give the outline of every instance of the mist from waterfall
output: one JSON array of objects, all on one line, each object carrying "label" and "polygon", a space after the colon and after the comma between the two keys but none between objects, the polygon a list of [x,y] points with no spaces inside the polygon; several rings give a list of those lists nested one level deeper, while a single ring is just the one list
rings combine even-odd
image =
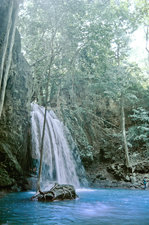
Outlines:
[{"label": "mist from waterfall", "polygon": [[[62,122],[58,119],[52,110],[47,111],[46,121],[44,141],[43,148],[43,158],[42,167],[41,186],[44,188],[57,181],[60,184],[71,184],[76,187],[80,187],[79,179],[77,175],[76,168],[77,166],[73,157],[73,155],[69,147],[64,131],[64,126]],[[32,157],[37,163],[39,168],[40,153],[41,139],[43,127],[45,108],[34,103],[31,104],[32,109],[31,116],[32,138]]]}]

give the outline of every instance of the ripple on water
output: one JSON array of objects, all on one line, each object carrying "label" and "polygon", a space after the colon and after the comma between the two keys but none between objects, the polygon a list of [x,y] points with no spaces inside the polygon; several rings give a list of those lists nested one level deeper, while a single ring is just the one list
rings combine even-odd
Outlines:
[{"label": "ripple on water", "polygon": [[79,199],[70,201],[52,202],[44,202],[30,201],[30,197],[36,193],[32,192],[16,193],[8,194],[0,198],[0,224],[14,224],[16,225],[25,224],[29,225],[34,224],[67,225],[84,225],[149,225],[149,191],[145,191],[141,190],[139,191],[111,189],[78,189],[77,192],[79,196]]}]

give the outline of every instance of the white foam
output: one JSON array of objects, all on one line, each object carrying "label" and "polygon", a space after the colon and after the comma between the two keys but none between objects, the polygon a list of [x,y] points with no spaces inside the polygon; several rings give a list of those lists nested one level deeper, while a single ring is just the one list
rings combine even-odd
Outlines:
[{"label": "white foam", "polygon": [[91,192],[95,191],[95,189],[85,188],[80,188],[75,190],[78,192]]}]

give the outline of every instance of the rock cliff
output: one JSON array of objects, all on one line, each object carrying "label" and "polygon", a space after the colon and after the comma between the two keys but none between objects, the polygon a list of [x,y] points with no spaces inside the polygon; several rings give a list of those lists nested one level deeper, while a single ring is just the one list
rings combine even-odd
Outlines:
[{"label": "rock cliff", "polygon": [[[19,33],[16,29],[12,55],[11,66],[9,70],[5,96],[4,104],[0,121],[0,189],[9,188],[14,188],[18,186],[22,186],[26,171],[29,166],[28,152],[29,146],[28,135],[29,137],[29,113],[31,90],[31,81],[30,70],[29,66],[23,56],[21,52],[21,42]],[[0,4],[0,22],[1,20],[0,28],[0,52],[1,54],[4,43],[4,38],[6,34],[6,28],[8,21],[8,15],[10,4],[10,0],[2,0]],[[10,38],[8,41],[8,49],[10,46]],[[12,25],[13,23],[13,16],[12,18]]]},{"label": "rock cliff", "polygon": [[[90,186],[95,187],[109,187],[132,188],[143,188],[143,178],[149,176],[147,167],[148,163],[148,157],[140,142],[137,146],[129,147],[129,154],[132,165],[132,168],[127,168],[125,164],[125,155],[121,139],[121,125],[120,112],[119,105],[111,99],[103,95],[102,90],[100,94],[99,92],[98,101],[93,102],[89,99],[85,105],[84,98],[75,96],[75,102],[70,102],[69,97],[69,86],[63,90],[62,90],[60,94],[62,103],[58,105],[53,104],[53,108],[61,118],[69,129],[80,151],[81,158],[85,168]],[[130,111],[129,106],[126,109],[126,130],[133,125],[131,120],[129,116],[131,112]]]}]

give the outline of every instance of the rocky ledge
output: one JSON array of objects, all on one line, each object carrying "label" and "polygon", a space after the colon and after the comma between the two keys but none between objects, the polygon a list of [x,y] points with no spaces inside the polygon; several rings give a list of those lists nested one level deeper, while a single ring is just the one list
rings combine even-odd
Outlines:
[{"label": "rocky ledge", "polygon": [[[144,189],[144,188],[143,180],[145,176],[148,184],[149,184],[149,163],[148,160],[141,160],[134,163],[133,162],[132,167],[128,168],[123,164],[121,163],[115,163],[111,164],[109,163],[103,164],[105,163],[95,164],[93,168],[92,166],[87,174],[90,187],[99,188],[116,188],[137,189]],[[149,189],[149,185],[148,185],[147,189]]]}]

